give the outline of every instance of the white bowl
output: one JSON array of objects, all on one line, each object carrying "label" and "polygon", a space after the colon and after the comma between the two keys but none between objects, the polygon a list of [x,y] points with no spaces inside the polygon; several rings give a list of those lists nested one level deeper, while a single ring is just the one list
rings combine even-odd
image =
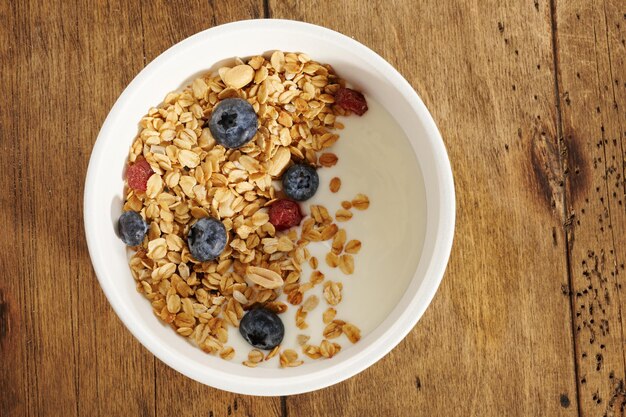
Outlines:
[{"label": "white bowl", "polygon": [[[202,383],[225,390],[252,395],[287,395],[316,390],[347,379],[376,362],[400,342],[419,320],[435,294],[444,273],[452,244],[455,216],[455,198],[451,168],[441,136],[431,116],[421,100],[406,80],[388,63],[374,52],[356,41],[326,28],[300,22],[280,20],[251,20],[222,25],[196,34],[165,51],[138,74],[120,96],[104,122],[91,155],[85,187],[84,212],[86,235],[93,266],[106,296],[117,314],[136,338],[158,358],[181,373]],[[123,195],[123,172],[129,147],[137,133],[138,122],[148,109],[161,101],[168,92],[176,90],[218,62],[236,56],[245,57],[276,49],[305,52],[318,61],[331,64],[339,74],[358,86],[377,86],[367,92],[393,115],[408,137],[423,175],[425,199],[425,221],[421,254],[413,254],[417,267],[407,287],[386,319],[358,342],[330,360],[319,360],[297,368],[279,369],[253,369],[203,353],[158,320],[154,315],[148,302],[136,290],[127,262],[125,248],[114,232],[114,225],[121,211]]]}]

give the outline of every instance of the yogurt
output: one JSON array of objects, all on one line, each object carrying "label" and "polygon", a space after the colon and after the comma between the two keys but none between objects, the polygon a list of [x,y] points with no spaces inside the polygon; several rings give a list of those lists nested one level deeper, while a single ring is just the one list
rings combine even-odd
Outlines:
[{"label": "yogurt", "polygon": [[[362,249],[354,257],[355,270],[353,275],[345,275],[337,268],[330,268],[324,261],[333,241],[309,243],[308,249],[319,261],[318,269],[325,274],[325,281],[332,280],[343,284],[342,301],[334,307],[337,311],[336,319],[352,323],[361,329],[362,337],[380,325],[403,295],[417,267],[421,254],[426,222],[426,206],[424,181],[413,150],[406,135],[391,115],[378,103],[367,97],[369,110],[361,117],[354,115],[339,119],[346,127],[337,132],[341,137],[328,151],[338,155],[338,163],[333,167],[319,169],[320,187],[313,198],[301,204],[304,214],[310,214],[309,207],[314,204],[325,205],[332,217],[345,200],[350,201],[359,193],[367,195],[370,201],[370,207],[363,212],[352,208],[353,218],[346,222],[336,222],[347,231],[347,241],[356,239],[362,242]],[[287,303],[285,294],[277,299],[288,304],[288,310],[280,315],[285,327],[285,336],[280,350],[294,349],[305,362],[313,362],[302,351],[297,342],[297,335],[310,335],[309,344],[319,345],[323,339],[322,313],[329,307],[323,296],[323,283],[304,293],[304,299],[315,294],[321,303],[305,318],[309,328],[302,330],[295,326],[295,315],[298,307]],[[233,347],[236,353],[233,362],[245,361],[251,348],[240,335],[238,329],[230,327],[228,345]],[[329,183],[333,177],[341,178],[341,189],[336,193],[330,192]],[[352,346],[346,335],[330,340],[339,343],[344,351]],[[305,262],[300,282],[308,283],[312,270]],[[258,365],[273,368],[278,367],[278,357]]]}]

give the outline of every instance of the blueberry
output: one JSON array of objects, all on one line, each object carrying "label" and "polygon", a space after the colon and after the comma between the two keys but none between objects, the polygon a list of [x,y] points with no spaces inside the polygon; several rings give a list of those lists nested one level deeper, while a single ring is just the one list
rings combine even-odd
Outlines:
[{"label": "blueberry", "polygon": [[202,262],[215,259],[223,252],[227,242],[227,234],[225,226],[218,220],[210,217],[206,217],[198,220],[190,229],[188,235],[188,244],[190,252],[195,259]]},{"label": "blueberry", "polygon": [[271,311],[264,308],[257,308],[247,312],[240,321],[239,330],[244,339],[251,345],[257,348],[267,350],[272,349],[277,346],[282,342],[284,335],[284,326],[278,315]]},{"label": "blueberry", "polygon": [[217,142],[227,148],[238,148],[250,141],[257,132],[257,116],[252,105],[245,100],[238,98],[227,98],[216,105],[212,112],[209,122],[209,128],[213,136]]},{"label": "blueberry", "polygon": [[319,185],[319,178],[315,169],[309,165],[301,164],[297,164],[292,166],[284,173],[282,178],[283,190],[287,196],[294,200],[299,201],[307,200],[314,195]]},{"label": "blueberry", "polygon": [[118,223],[118,229],[121,240],[128,246],[136,246],[141,244],[148,230],[148,226],[139,213],[132,211],[125,211],[120,217]]}]

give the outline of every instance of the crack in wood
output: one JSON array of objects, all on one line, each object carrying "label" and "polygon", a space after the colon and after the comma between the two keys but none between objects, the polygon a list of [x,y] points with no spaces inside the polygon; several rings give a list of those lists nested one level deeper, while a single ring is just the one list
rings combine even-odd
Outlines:
[{"label": "crack in wood", "polygon": [[281,396],[280,399],[281,413],[281,417],[288,417],[287,397],[285,396]]},{"label": "crack in wood", "polygon": [[[550,14],[551,39],[552,51],[552,64],[556,113],[556,124],[558,141],[558,145],[560,149],[559,156],[559,163],[563,176],[562,180],[564,184],[562,191],[561,200],[562,206],[560,212],[563,218],[569,218],[568,199],[569,183],[568,176],[569,172],[568,155],[572,155],[579,156],[576,149],[572,154],[568,150],[568,144],[565,140],[560,90],[561,90],[559,74],[559,43],[557,35],[558,31],[557,22],[556,0],[549,0]],[[573,289],[573,279],[571,255],[571,244],[573,244],[573,228],[567,227],[564,223],[563,230],[565,245],[564,255],[565,254],[568,291],[570,298],[570,323],[573,352],[572,363],[574,371],[576,407],[578,415],[582,414],[580,395],[580,391],[578,381],[580,371],[576,356],[578,349],[575,333],[574,298],[572,297]],[[570,106],[569,93],[566,97],[566,104]],[[563,395],[561,398],[561,405],[564,406]],[[538,0],[535,0],[536,8]]]},{"label": "crack in wood", "polygon": [[[562,24],[564,47],[554,48],[554,53],[563,57],[563,62],[555,61],[556,85],[566,91],[562,98],[567,106],[559,111],[564,122],[565,144],[568,151],[565,173],[565,208],[576,216],[567,222],[566,232],[568,257],[572,260],[569,272],[573,283],[571,287],[575,350],[582,353],[575,358],[580,379],[577,388],[579,413],[584,415],[599,412],[605,417],[623,415],[623,406],[614,407],[610,404],[620,404],[619,393],[612,402],[613,382],[607,385],[606,374],[612,382],[615,378],[614,368],[618,367],[622,382],[626,366],[625,351],[623,344],[624,332],[620,296],[619,267],[623,253],[617,250],[623,243],[624,222],[620,216],[624,210],[623,199],[626,194],[622,120],[623,115],[615,113],[615,106],[624,96],[617,97],[613,72],[613,59],[608,22],[610,14],[606,2],[589,2],[575,1],[577,7],[554,9]],[[579,237],[574,243],[574,229]]]}]

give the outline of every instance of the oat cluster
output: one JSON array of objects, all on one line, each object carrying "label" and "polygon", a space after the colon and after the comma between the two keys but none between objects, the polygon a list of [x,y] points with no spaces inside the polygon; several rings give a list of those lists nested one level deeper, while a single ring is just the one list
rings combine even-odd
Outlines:
[{"label": "oat cluster", "polygon": [[[203,75],[182,91],[168,94],[161,105],[150,109],[140,123],[140,132],[130,149],[129,163],[144,157],[154,171],[144,192],[127,189],[123,210],[139,211],[149,225],[148,238],[137,248],[129,263],[138,288],[150,301],[155,314],[206,352],[231,360],[236,352],[228,344],[228,326],[237,327],[246,309],[260,304],[280,314],[288,310],[288,304],[277,300],[282,292],[290,305],[299,306],[295,315],[296,327],[307,329],[306,316],[321,303],[317,296],[305,294],[316,285],[322,285],[325,302],[333,307],[342,300],[342,284],[326,280],[318,269],[318,260],[310,255],[307,246],[310,242],[332,241],[332,250],[326,258],[327,264],[349,275],[354,272],[354,254],[358,253],[362,242],[347,239],[345,230],[336,223],[350,220],[353,209],[365,210],[369,204],[367,197],[361,194],[346,202],[333,218],[325,207],[318,205],[309,206],[311,215],[303,221],[301,228],[277,233],[266,210],[279,196],[274,183],[293,162],[305,161],[315,166],[329,167],[337,164],[338,156],[326,150],[340,138],[335,132],[344,126],[335,118],[349,113],[334,104],[334,95],[344,84],[329,65],[317,63],[306,55],[276,51],[268,59],[256,55],[245,62],[237,59],[234,66],[221,68],[217,73]],[[227,149],[216,143],[206,123],[218,101],[231,97],[247,99],[258,115],[259,129],[252,141],[238,149]],[[185,237],[195,220],[208,216],[220,219],[228,231],[230,242],[216,261],[198,262],[190,254]],[[360,339],[360,331],[355,325],[334,319],[333,308],[324,313],[325,337],[320,346],[309,345],[299,337],[304,355],[312,358],[331,357],[341,349],[341,345],[327,341],[343,333],[354,343]],[[283,367],[301,365],[297,352],[290,349],[281,351],[279,346],[266,355],[257,350],[251,350],[244,365],[253,366],[276,355]],[[302,277],[303,263],[308,263],[314,270],[310,277]],[[330,185],[333,192],[339,191],[341,181],[336,177]]]}]

